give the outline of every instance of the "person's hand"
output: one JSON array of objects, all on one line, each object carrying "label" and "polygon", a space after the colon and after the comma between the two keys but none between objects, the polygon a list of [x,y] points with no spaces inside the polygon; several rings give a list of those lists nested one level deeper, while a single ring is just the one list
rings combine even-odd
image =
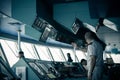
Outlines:
[{"label": "person's hand", "polygon": [[88,77],[87,75],[88,79],[88,80],[92,80],[92,73],[88,73]]},{"label": "person's hand", "polygon": [[72,42],[71,45],[75,48],[77,48],[77,44],[74,42]]}]

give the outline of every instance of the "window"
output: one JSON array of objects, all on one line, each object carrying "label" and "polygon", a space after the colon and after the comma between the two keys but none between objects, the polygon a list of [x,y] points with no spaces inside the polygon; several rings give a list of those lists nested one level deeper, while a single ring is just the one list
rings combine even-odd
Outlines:
[{"label": "window", "polygon": [[39,57],[36,56],[32,47],[32,44],[23,42],[21,42],[21,48],[24,53],[25,58],[37,59]]},{"label": "window", "polygon": [[41,59],[42,60],[44,60],[51,61],[52,59],[50,56],[46,47],[41,45],[36,45],[36,48],[38,52]]},{"label": "window", "polygon": [[112,60],[113,58],[114,63],[120,63],[120,54],[111,54]]},{"label": "window", "polygon": [[74,63],[76,60],[76,59],[72,49],[63,49],[62,47],[62,50],[65,56],[65,57],[67,61],[67,53],[70,53],[71,57]]},{"label": "window", "polygon": [[62,54],[59,48],[51,47],[49,47],[51,53],[55,61],[65,61],[65,60],[62,56]]},{"label": "window", "polygon": [[13,41],[4,40],[0,39],[0,41],[6,56],[11,67],[19,60],[17,50],[16,44],[15,46],[16,43]]},{"label": "window", "polygon": [[81,59],[86,59],[86,57],[85,53],[79,50],[76,50],[76,56],[77,56],[79,61],[81,61]]}]

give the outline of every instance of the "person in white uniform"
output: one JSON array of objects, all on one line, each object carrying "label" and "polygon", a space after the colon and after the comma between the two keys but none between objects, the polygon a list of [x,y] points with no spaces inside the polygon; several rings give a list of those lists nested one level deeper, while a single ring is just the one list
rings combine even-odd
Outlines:
[{"label": "person in white uniform", "polygon": [[88,45],[87,50],[87,61],[88,73],[87,74],[88,80],[102,80],[103,65],[103,52],[105,48],[105,46],[106,46],[104,42],[103,42],[97,37],[95,33],[91,32],[86,32],[85,35],[85,39]]}]

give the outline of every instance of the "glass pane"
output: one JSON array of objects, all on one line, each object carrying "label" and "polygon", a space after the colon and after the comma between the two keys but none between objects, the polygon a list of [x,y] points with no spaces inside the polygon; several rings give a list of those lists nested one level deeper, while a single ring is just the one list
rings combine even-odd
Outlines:
[{"label": "glass pane", "polygon": [[103,60],[106,60],[106,58],[110,58],[111,57],[109,53],[103,53]]},{"label": "glass pane", "polygon": [[62,56],[62,54],[59,48],[51,47],[49,47],[51,53],[55,61],[65,61],[65,60]]},{"label": "glass pane", "polygon": [[46,47],[41,45],[35,45],[39,55],[42,61],[43,60],[51,61],[52,59],[49,55],[48,51]]},{"label": "glass pane", "polygon": [[37,57],[34,52],[32,46],[32,44],[23,42],[21,42],[21,46],[22,50],[24,53],[25,58],[37,59]]},{"label": "glass pane", "polygon": [[76,50],[76,55],[78,58],[80,62],[81,60],[82,59],[86,59],[85,53],[79,50]]},{"label": "glass pane", "polygon": [[107,58],[110,58],[111,56],[111,55],[106,53]]},{"label": "glass pane", "polygon": [[120,54],[111,54],[112,60],[113,58],[114,63],[120,63]]},{"label": "glass pane", "polygon": [[67,55],[67,53],[70,53],[71,57],[74,63],[76,60],[76,59],[72,49],[63,49],[62,47],[62,50],[65,56],[66,60],[68,60]]},{"label": "glass pane", "polygon": [[16,56],[18,56],[17,50],[15,49],[17,49],[14,41],[2,40],[1,38],[0,41],[6,56],[11,67],[20,59]]}]

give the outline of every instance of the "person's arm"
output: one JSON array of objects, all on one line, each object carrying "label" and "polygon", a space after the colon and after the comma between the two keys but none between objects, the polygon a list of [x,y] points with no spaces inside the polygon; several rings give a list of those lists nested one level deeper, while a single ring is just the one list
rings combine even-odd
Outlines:
[{"label": "person's arm", "polygon": [[90,58],[90,69],[88,71],[88,80],[91,80],[92,78],[92,73],[96,63],[96,57],[93,55],[91,55]]}]

